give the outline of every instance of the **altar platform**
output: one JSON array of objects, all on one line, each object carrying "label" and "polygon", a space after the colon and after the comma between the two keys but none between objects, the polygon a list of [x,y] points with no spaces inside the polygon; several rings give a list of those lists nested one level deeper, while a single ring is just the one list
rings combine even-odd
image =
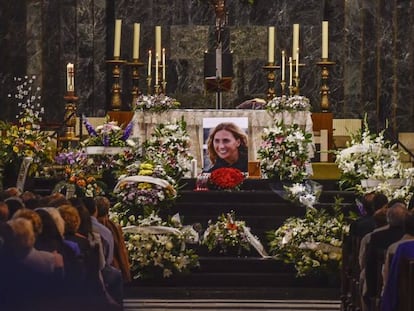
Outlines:
[{"label": "altar platform", "polygon": [[[296,272],[293,266],[274,259],[261,257],[254,249],[249,253],[240,256],[224,255],[213,252],[208,252],[204,246],[194,246],[200,257],[200,267],[185,275],[174,276],[164,279],[135,280],[125,287],[126,298],[131,297],[142,299],[335,299],[340,299],[340,273],[329,276],[322,276],[296,277]],[[263,245],[267,248],[266,232],[277,228],[289,217],[302,217],[305,212],[304,207],[293,204],[283,199],[272,190],[273,184],[267,180],[257,179],[247,179],[241,192],[208,191],[194,191],[194,179],[184,180],[184,186],[175,205],[169,209],[160,212],[165,216],[179,213],[183,218],[184,224],[198,223],[205,229],[209,219],[215,220],[219,214],[234,211],[237,219],[246,221],[246,225],[251,228],[251,232],[259,238]],[[352,208],[355,197],[354,193],[346,191],[340,191],[336,180],[318,180],[323,186],[323,191],[319,202],[316,207],[330,209],[337,197],[343,197],[342,207],[345,211]]]}]

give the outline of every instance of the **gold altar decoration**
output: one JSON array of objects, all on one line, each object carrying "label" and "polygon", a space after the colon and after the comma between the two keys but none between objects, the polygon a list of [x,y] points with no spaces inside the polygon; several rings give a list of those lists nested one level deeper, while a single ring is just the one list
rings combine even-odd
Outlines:
[{"label": "gold altar decoration", "polygon": [[113,76],[112,93],[110,110],[116,111],[121,110],[122,105],[120,80],[121,66],[122,65],[126,63],[126,61],[124,60],[119,59],[119,57],[113,57],[115,58],[111,60],[107,60],[108,64],[112,65],[112,78]]},{"label": "gold altar decoration", "polygon": [[139,59],[133,59],[132,62],[128,62],[127,65],[131,67],[131,78],[132,82],[131,95],[131,101],[130,108],[134,106],[138,98],[138,97],[141,93],[139,89],[139,68],[145,64],[141,62],[140,63]]},{"label": "gold altar decoration", "polygon": [[330,109],[330,104],[329,99],[330,89],[328,85],[329,71],[328,67],[333,65],[336,63],[332,61],[330,61],[326,58],[323,58],[320,62],[316,63],[321,67],[321,74],[322,84],[320,89],[321,99],[320,107],[322,112],[328,112]]},{"label": "gold altar decoration", "polygon": [[64,121],[64,128],[65,130],[64,135],[59,137],[58,139],[60,143],[67,147],[75,142],[77,143],[80,139],[76,136],[75,129],[77,120],[76,115],[76,109],[77,111],[76,102],[78,101],[78,97],[74,95],[74,91],[68,91],[64,98],[66,102],[65,106]]},{"label": "gold altar decoration", "polygon": [[275,66],[274,63],[269,63],[265,66],[263,66],[263,68],[265,71],[268,84],[267,91],[267,99],[268,101],[272,99],[276,96],[275,85],[275,79],[276,77],[275,70],[281,67],[279,66]]}]

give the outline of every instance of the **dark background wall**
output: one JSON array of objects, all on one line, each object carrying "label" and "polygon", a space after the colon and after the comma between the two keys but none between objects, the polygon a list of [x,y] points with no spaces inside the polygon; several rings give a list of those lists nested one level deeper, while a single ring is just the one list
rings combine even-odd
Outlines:
[{"label": "dark background wall", "polygon": [[[121,49],[121,59],[131,60],[133,23],[141,23],[140,55],[143,62],[147,61],[147,51],[154,48],[155,25],[162,25],[162,45],[167,49],[167,94],[179,100],[184,108],[215,108],[215,94],[204,92],[203,53],[213,47],[215,15],[212,7],[207,0],[59,0],[15,0],[0,2],[0,118],[14,120],[16,108],[6,95],[14,90],[13,77],[28,74],[36,74],[41,87],[47,122],[59,122],[63,120],[66,77],[65,69],[68,62],[74,62],[76,73],[75,80],[79,111],[89,116],[103,116],[109,107],[111,82],[111,67],[106,61],[112,58],[114,22],[115,18],[123,19]],[[231,92],[223,94],[223,108],[233,108],[248,97],[265,97],[267,85],[266,76],[263,67],[267,60],[267,26],[276,26],[276,59],[279,64],[281,48],[291,53],[293,23],[300,23],[301,60],[305,65],[301,70],[301,94],[310,98],[314,111],[319,111],[320,68],[317,64],[321,55],[321,20],[329,20],[329,58],[337,63],[330,70],[331,107],[335,118],[361,118],[366,112],[373,128],[382,128],[387,118],[393,130],[414,131],[413,117],[414,113],[414,1],[392,0],[272,0],[258,0],[251,6],[238,0],[227,0],[228,22],[224,31],[225,47],[233,52],[233,86]],[[123,66],[121,81],[124,110],[129,110],[131,82],[131,66]],[[146,65],[141,70],[140,89],[146,91]]]}]

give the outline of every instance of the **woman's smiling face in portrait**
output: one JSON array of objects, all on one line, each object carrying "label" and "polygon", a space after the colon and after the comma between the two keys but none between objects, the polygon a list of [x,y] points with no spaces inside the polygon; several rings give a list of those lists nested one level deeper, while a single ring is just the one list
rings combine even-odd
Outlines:
[{"label": "woman's smiling face in portrait", "polygon": [[219,130],[215,135],[213,141],[214,149],[218,157],[222,159],[231,164],[235,163],[238,159],[239,155],[238,147],[240,146],[240,139],[235,138],[232,132],[225,130]]}]

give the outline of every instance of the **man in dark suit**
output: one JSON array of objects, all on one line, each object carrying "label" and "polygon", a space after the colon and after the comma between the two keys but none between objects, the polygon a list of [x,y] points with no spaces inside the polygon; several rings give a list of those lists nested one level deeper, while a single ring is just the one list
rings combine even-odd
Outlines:
[{"label": "man in dark suit", "polygon": [[404,234],[404,224],[405,218],[408,212],[405,204],[401,202],[392,203],[387,210],[387,220],[389,227],[383,230],[374,232],[371,235],[370,241],[367,243],[366,256],[365,273],[367,289],[366,296],[366,301],[370,304],[368,301],[372,302],[379,292],[382,286],[379,285],[379,278],[381,269],[378,268],[383,265],[385,252],[391,244],[401,239]]}]

